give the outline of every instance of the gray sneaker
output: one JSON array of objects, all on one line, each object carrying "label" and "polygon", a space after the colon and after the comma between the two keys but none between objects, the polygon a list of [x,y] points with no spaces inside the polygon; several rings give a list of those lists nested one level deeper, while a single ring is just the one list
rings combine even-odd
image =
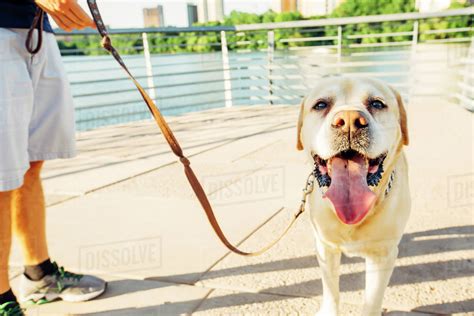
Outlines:
[{"label": "gray sneaker", "polygon": [[103,280],[93,276],[76,274],[65,271],[63,267],[57,267],[57,263],[52,263],[58,268],[56,273],[52,275],[47,275],[38,281],[29,280],[25,275],[21,276],[19,292],[20,301],[24,302],[28,302],[36,304],[43,304],[60,299],[69,302],[78,302],[87,301],[97,297],[105,291],[107,283]]},{"label": "gray sneaker", "polygon": [[0,304],[0,316],[25,316],[25,315],[19,304],[15,301],[11,301],[13,302],[9,302],[2,304]]}]

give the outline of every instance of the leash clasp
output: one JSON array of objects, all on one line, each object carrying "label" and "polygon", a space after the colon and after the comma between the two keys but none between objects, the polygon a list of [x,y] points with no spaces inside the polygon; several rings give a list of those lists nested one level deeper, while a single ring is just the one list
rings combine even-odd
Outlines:
[{"label": "leash clasp", "polygon": [[304,187],[302,191],[303,191],[300,205],[299,209],[297,213],[294,214],[295,218],[299,217],[305,210],[306,203],[307,199],[307,196],[312,193],[314,189],[314,185],[315,177],[314,172],[311,172],[306,181],[305,187]]}]

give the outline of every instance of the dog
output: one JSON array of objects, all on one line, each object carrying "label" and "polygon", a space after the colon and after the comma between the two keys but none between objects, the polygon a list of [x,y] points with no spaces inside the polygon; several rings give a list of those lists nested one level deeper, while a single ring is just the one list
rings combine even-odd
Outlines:
[{"label": "dog", "polygon": [[297,149],[305,151],[314,162],[315,186],[309,198],[311,222],[315,232],[317,257],[322,273],[323,297],[318,316],[328,316],[339,315],[339,270],[341,255],[364,257],[366,264],[366,278],[365,295],[362,316],[381,315],[384,292],[389,282],[398,252],[398,245],[401,239],[409,216],[411,203],[408,182],[407,161],[402,149],[409,143],[406,112],[401,96],[395,89],[377,79],[342,77],[323,78],[301,102],[297,128]]}]

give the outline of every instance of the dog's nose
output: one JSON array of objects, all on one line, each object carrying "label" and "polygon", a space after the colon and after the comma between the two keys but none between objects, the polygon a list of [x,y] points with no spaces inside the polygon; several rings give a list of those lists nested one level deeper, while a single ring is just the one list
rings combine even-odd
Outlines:
[{"label": "dog's nose", "polygon": [[356,131],[356,130],[368,127],[368,120],[364,114],[364,113],[360,111],[351,110],[349,111],[343,111],[336,114],[333,120],[332,125],[333,127],[341,130],[347,133],[351,131]]}]

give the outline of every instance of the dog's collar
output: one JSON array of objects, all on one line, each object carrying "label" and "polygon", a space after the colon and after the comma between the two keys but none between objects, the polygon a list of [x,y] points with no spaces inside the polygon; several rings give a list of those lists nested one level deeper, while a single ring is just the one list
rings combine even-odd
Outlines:
[{"label": "dog's collar", "polygon": [[385,190],[385,198],[391,190],[391,188],[392,188],[395,176],[395,170],[393,170],[391,174]]}]

